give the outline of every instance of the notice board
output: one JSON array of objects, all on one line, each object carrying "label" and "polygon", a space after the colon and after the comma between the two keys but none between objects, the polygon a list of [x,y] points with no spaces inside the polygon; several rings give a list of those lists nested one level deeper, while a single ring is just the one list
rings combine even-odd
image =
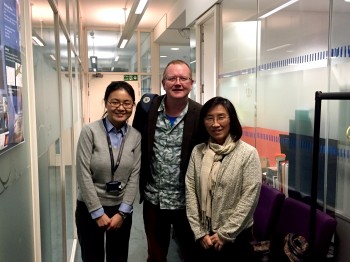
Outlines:
[{"label": "notice board", "polygon": [[0,85],[0,154],[24,141],[23,128],[23,118],[22,95],[23,88],[22,77],[22,68],[20,48],[21,45],[20,40],[20,8],[19,1],[15,0],[0,0]]}]

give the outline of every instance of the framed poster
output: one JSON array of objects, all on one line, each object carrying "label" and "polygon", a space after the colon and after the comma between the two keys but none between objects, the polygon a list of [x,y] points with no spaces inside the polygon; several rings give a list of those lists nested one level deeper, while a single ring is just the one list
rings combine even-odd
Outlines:
[{"label": "framed poster", "polygon": [[23,130],[23,118],[22,95],[23,84],[22,81],[22,68],[20,48],[20,6],[18,0],[0,0],[1,5],[0,8],[0,64],[0,154],[4,153],[7,150],[24,141]]}]

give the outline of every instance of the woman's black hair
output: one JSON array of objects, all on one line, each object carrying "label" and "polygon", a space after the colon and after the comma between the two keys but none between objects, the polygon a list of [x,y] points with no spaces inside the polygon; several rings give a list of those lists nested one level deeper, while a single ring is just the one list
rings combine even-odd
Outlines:
[{"label": "woman's black hair", "polygon": [[117,90],[125,90],[131,97],[134,104],[135,102],[135,94],[134,90],[130,84],[124,81],[112,81],[107,87],[105,92],[104,99],[105,103],[107,102],[109,95],[113,92]]},{"label": "woman's black hair", "polygon": [[[111,93],[117,90],[124,90],[131,96],[133,104],[134,102],[135,104],[135,94],[134,90],[130,84],[124,81],[113,81],[107,86],[104,97],[104,101],[106,104]],[[107,113],[107,111],[105,111],[102,117],[104,117]]]},{"label": "woman's black hair", "polygon": [[227,110],[230,120],[230,133],[232,138],[234,142],[238,141],[241,138],[242,134],[242,127],[238,118],[238,116],[234,106],[233,105],[228,99],[219,96],[212,98],[209,100],[202,106],[200,114],[200,118],[199,127],[201,131],[201,137],[200,142],[208,143],[210,135],[209,134],[206,129],[204,122],[204,120],[208,113],[210,109],[211,109],[216,106],[221,105]]}]

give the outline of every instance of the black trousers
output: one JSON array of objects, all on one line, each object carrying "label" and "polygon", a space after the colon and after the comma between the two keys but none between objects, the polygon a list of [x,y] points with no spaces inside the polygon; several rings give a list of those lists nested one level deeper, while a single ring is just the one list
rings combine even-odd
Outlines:
[{"label": "black trousers", "polygon": [[239,234],[234,243],[227,243],[222,247],[221,251],[217,251],[213,248],[205,249],[200,245],[199,241],[196,242],[196,246],[195,251],[198,261],[213,262],[217,261],[218,262],[249,262],[254,261],[254,251],[251,242],[253,240],[252,231],[252,226]]},{"label": "black trousers", "polygon": [[[81,248],[82,260],[85,262],[103,262],[106,254],[106,262],[127,262],[128,256],[130,234],[132,222],[132,215],[128,215],[121,227],[117,230],[109,230],[107,231],[98,227],[96,222],[90,215],[84,202],[78,201],[75,215],[78,237]],[[118,212],[119,206],[103,206],[104,211],[110,218]]]},{"label": "black trousers", "polygon": [[148,245],[148,255],[147,262],[166,262],[171,234],[171,228],[173,227],[176,242],[180,250],[180,257],[179,261],[189,262],[192,261],[200,261],[192,257],[195,244],[194,237],[187,218],[185,209],[175,210],[166,210],[160,209],[159,205],[156,206],[145,200],[143,203],[143,216]]}]

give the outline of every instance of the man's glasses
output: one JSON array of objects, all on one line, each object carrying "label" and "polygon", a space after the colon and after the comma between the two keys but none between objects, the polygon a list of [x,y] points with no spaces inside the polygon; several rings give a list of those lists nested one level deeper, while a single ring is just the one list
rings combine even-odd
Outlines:
[{"label": "man's glasses", "polygon": [[125,109],[131,109],[133,106],[134,105],[132,101],[128,101],[128,100],[123,102],[116,100],[111,100],[113,101],[108,101],[108,103],[114,107],[118,108],[119,107],[122,105]]},{"label": "man's glasses", "polygon": [[177,80],[178,78],[180,82],[181,83],[186,83],[190,81],[191,80],[193,80],[189,77],[178,76],[180,77],[173,76],[169,76],[171,77],[165,77],[165,80],[171,83],[175,83]]}]

